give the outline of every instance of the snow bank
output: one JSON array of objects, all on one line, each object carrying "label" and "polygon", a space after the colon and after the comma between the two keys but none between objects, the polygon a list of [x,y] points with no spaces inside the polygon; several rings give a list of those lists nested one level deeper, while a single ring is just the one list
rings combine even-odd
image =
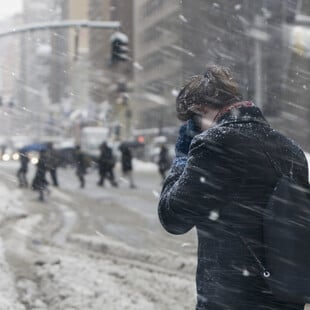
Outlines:
[{"label": "snow bank", "polygon": [[151,264],[172,272],[180,272],[190,274],[195,274],[196,262],[196,257],[186,256],[181,256],[177,253],[170,252],[168,256],[162,253],[163,252],[155,251],[151,252],[146,250],[140,250],[129,246],[124,243],[117,241],[99,233],[98,236],[89,236],[77,234],[74,234],[69,237],[69,241],[76,243],[92,251],[94,251],[120,258],[127,259],[138,262]]},{"label": "snow bank", "polygon": [[[18,302],[18,295],[15,289],[14,277],[5,258],[5,250],[2,239],[0,237],[0,310],[25,310],[25,307]],[[8,189],[4,184],[0,183],[0,223],[3,223],[6,219],[18,217],[23,217],[27,215],[27,213],[24,208],[22,204],[22,193],[19,189],[12,190]]]},{"label": "snow bank", "polygon": [[40,289],[44,296],[43,301],[45,305],[53,305],[53,309],[79,309],[96,310],[103,309],[116,310],[120,309],[133,310],[152,310],[161,309],[178,310],[181,308],[184,310],[190,310],[194,308],[196,299],[194,279],[180,275],[173,275],[136,265],[130,262],[121,261],[116,258],[107,256],[107,257],[88,255],[82,251],[78,251],[74,253],[63,250],[51,249],[46,249],[48,254],[49,260],[45,262],[41,261],[37,266],[37,271],[38,283],[40,283]]},{"label": "snow bank", "polygon": [[8,189],[4,184],[0,183],[0,202],[1,200],[0,209],[0,223],[4,221],[5,219],[17,217],[22,217],[27,216],[27,212],[23,206],[23,202],[22,191],[18,189],[12,190]]},{"label": "snow bank", "polygon": [[0,293],[1,291],[0,298],[0,310],[25,310],[24,306],[17,302],[18,298],[15,288],[14,280],[12,274],[4,256],[4,250],[1,238],[0,240]]},{"label": "snow bank", "polygon": [[145,162],[137,159],[133,159],[133,165],[134,171],[145,172],[156,172],[158,171],[158,167],[155,163],[149,162]]}]

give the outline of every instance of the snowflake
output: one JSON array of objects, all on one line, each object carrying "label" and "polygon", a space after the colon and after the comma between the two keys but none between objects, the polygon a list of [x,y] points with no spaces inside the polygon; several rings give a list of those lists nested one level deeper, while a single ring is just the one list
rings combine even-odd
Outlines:
[{"label": "snowflake", "polygon": [[217,221],[219,218],[219,212],[215,210],[212,210],[209,215],[209,219],[213,221]]},{"label": "snowflake", "polygon": [[242,272],[243,276],[248,277],[250,276],[250,272],[246,269],[245,268]]}]

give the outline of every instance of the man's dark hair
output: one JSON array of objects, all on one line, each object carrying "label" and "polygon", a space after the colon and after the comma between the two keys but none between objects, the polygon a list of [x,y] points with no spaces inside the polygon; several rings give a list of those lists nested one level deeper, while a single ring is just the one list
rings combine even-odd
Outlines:
[{"label": "man's dark hair", "polygon": [[193,115],[191,109],[193,106],[204,105],[208,105],[214,108],[221,108],[237,101],[241,100],[241,93],[240,95],[238,84],[234,78],[229,68],[220,66],[212,66],[208,67],[204,75],[200,75],[192,76],[182,88],[176,100],[176,105],[177,115],[179,119],[184,121],[190,119]]}]

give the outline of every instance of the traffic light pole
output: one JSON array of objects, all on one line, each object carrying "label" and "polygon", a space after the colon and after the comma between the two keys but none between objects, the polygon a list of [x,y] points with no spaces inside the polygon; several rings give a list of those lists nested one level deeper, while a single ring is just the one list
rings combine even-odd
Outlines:
[{"label": "traffic light pole", "polygon": [[294,25],[303,26],[310,26],[310,16],[304,15],[297,15],[294,22]]},{"label": "traffic light pole", "polygon": [[55,22],[39,23],[33,23],[29,24],[6,31],[0,33],[0,38],[3,37],[10,36],[16,34],[21,34],[21,33],[37,31],[48,30],[60,28],[69,28],[73,27],[78,28],[90,28],[105,29],[118,30],[122,24],[118,21],[100,21],[78,20],[68,20],[66,21]]}]

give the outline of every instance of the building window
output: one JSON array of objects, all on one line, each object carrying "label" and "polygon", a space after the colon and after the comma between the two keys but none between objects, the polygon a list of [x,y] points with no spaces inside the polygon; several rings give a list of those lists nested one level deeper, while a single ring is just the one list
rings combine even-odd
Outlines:
[{"label": "building window", "polygon": [[157,69],[161,66],[165,64],[165,58],[163,54],[159,52],[155,52],[157,53],[153,53],[145,58],[142,63],[143,66],[145,71],[151,71],[155,69],[155,68]]},{"label": "building window", "polygon": [[159,40],[162,35],[163,34],[161,30],[160,30],[156,27],[150,27],[149,29],[145,30],[143,36],[143,41],[146,43],[150,43],[148,42]]},{"label": "building window", "polygon": [[148,0],[144,5],[142,8],[142,15],[145,19],[146,18],[152,15],[157,12],[157,11],[161,9],[165,2],[165,0]]}]

